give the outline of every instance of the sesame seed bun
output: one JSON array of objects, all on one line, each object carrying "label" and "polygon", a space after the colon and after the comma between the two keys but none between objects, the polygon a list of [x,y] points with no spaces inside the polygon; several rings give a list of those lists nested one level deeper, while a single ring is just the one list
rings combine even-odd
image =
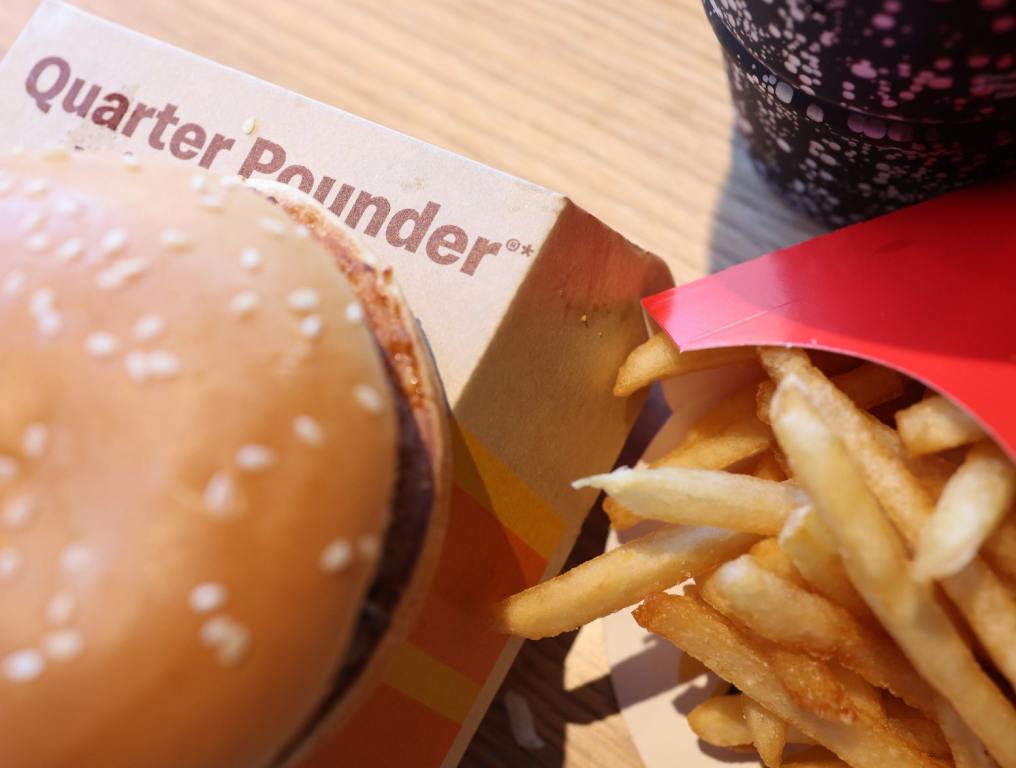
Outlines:
[{"label": "sesame seed bun", "polygon": [[448,438],[440,387],[412,317],[388,276],[328,213],[296,197],[276,193],[280,206],[238,183],[173,165],[51,152],[44,156],[0,158],[0,463],[0,733],[5,765],[26,768],[270,766],[287,761],[343,718],[377,684],[398,640],[413,621],[437,559],[448,493]]}]

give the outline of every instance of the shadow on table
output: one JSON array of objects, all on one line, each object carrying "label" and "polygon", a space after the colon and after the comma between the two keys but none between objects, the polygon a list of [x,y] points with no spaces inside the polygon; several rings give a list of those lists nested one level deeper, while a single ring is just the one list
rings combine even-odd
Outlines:
[{"label": "shadow on table", "polygon": [[[490,768],[506,766],[533,766],[539,768],[559,768],[565,763],[563,746],[567,724],[589,724],[619,712],[609,673],[566,692],[563,667],[578,633],[572,632],[558,637],[525,643],[461,763],[464,768]],[[823,229],[782,204],[756,173],[739,137],[732,131],[730,172],[714,211],[709,268],[715,271],[820,234]],[[525,697],[532,710],[538,734],[547,745],[538,750],[525,749],[504,736],[512,731],[503,695],[511,690]],[[657,391],[649,400],[618,463],[629,464],[635,462],[666,417],[666,407]],[[571,567],[603,552],[609,524],[598,503],[588,518],[565,568]],[[724,762],[741,759],[727,750],[714,750],[705,746],[706,751]],[[544,696],[547,690],[561,691],[551,699]],[[660,675],[661,685],[669,685],[670,676]]]}]

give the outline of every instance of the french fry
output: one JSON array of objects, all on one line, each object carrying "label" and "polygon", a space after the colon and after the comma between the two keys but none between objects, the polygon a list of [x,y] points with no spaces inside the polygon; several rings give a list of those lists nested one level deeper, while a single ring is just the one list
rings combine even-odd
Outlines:
[{"label": "french fry", "polygon": [[849,579],[836,547],[836,541],[811,505],[804,505],[793,512],[779,535],[780,546],[790,557],[796,568],[815,590],[830,600],[842,606],[863,621],[871,623],[875,621],[872,613]]},{"label": "french fry", "polygon": [[806,581],[797,569],[789,556],[784,552],[775,538],[768,538],[760,541],[749,550],[749,555],[763,568],[777,575],[798,587],[805,589],[809,588]]},{"label": "french fry", "polygon": [[771,413],[775,432],[798,478],[813,500],[814,506],[836,537],[852,582],[922,676],[946,698],[1004,768],[1016,768],[1016,710],[986,674],[937,602],[930,586],[919,584],[910,577],[904,545],[868,488],[859,467],[851,460],[841,442],[820,419],[795,376],[782,380]]},{"label": "french fry", "polygon": [[[903,377],[897,372],[870,362],[832,378],[833,383],[860,408],[867,410],[876,406],[893,400],[903,395]],[[775,389],[775,383],[768,381],[759,385],[757,392],[757,418],[768,425],[771,402]]]},{"label": "french fry", "polygon": [[976,442],[985,438],[986,434],[979,424],[963,410],[942,396],[932,396],[898,412],[896,416],[897,427],[901,438],[908,451],[915,456],[939,452]]},{"label": "french fry", "polygon": [[743,701],[744,697],[739,695],[717,696],[707,700],[693,709],[688,715],[688,722],[693,732],[706,743],[723,748],[733,748],[751,745],[752,738],[744,717]]},{"label": "french fry", "polygon": [[764,707],[748,697],[744,697],[743,702],[744,721],[747,725],[752,741],[764,764],[768,768],[780,768],[784,749],[787,742],[787,724]]},{"label": "french fry", "polygon": [[724,615],[748,628],[765,639],[821,659],[831,659],[860,675],[871,685],[886,689],[929,716],[935,716],[934,691],[917,673],[888,637],[861,624],[845,609],[816,594],[810,593],[762,567],[747,554],[727,563],[711,574],[702,586],[702,597]]},{"label": "french fry", "polygon": [[774,451],[770,449],[761,455],[752,471],[752,475],[758,478],[779,481],[783,481],[787,479],[787,475],[780,464]]},{"label": "french fry", "polygon": [[947,484],[931,518],[923,529],[914,558],[914,576],[920,580],[937,580],[956,574],[974,558],[984,541],[1010,508],[1016,496],[1016,470],[1005,454],[991,441],[984,441],[973,446],[963,464]]},{"label": "french fry", "polygon": [[1000,524],[997,530],[993,532],[985,543],[982,551],[985,559],[1000,573],[1016,585],[1016,512],[1011,512]]},{"label": "french fry", "polygon": [[756,642],[763,651],[784,690],[797,705],[825,720],[849,724],[856,722],[863,712],[827,663],[809,656],[789,650],[782,646],[757,638]]},{"label": "french fry", "polygon": [[577,566],[569,571],[508,598],[496,606],[494,612],[495,627],[506,633],[536,639],[558,635],[636,603],[652,592],[667,589],[706,571],[744,552],[758,540],[757,536],[709,528],[680,528],[668,527],[643,536]]},{"label": "french fry", "polygon": [[953,758],[956,768],[997,768],[997,764],[987,752],[983,744],[977,736],[963,720],[949,703],[940,698],[937,702],[939,712],[936,718]]},{"label": "french fry", "polygon": [[687,653],[699,659],[722,678],[732,683],[775,715],[829,749],[854,768],[930,768],[945,768],[943,763],[925,755],[897,735],[885,724],[862,717],[852,723],[826,720],[798,704],[790,697],[772,671],[769,659],[757,640],[738,629],[710,608],[689,598],[654,593],[633,614],[641,626],[668,639]]},{"label": "french fry", "polygon": [[622,531],[627,530],[643,521],[630,510],[614,498],[608,496],[603,499],[602,508],[610,521],[611,527],[618,531]]},{"label": "french fry", "polygon": [[775,535],[779,533],[789,513],[803,502],[804,497],[796,486],[718,471],[668,467],[639,469],[620,468],[611,473],[593,476],[572,483],[575,488],[595,488],[605,491],[639,517],[683,525],[706,525],[762,535]]},{"label": "french fry", "polygon": [[[865,412],[858,409],[817,370],[800,351],[781,348],[760,348],[759,353],[765,369],[777,382],[793,376],[807,394],[808,400],[822,412],[824,420],[849,452],[880,504],[910,549],[916,545],[923,527],[932,514],[933,504],[925,486],[909,469],[892,445],[895,435]],[[1016,653],[1012,653],[1012,638],[1016,636],[1016,603],[1006,586],[983,560],[977,557],[958,573],[941,581],[943,589],[960,612],[993,662],[1012,684],[1016,684]]]},{"label": "french fry", "polygon": [[686,352],[680,352],[666,333],[658,333],[631,352],[618,373],[613,392],[615,396],[623,397],[630,395],[653,382],[702,370],[737,364],[743,365],[755,363],[753,349],[744,347]]}]

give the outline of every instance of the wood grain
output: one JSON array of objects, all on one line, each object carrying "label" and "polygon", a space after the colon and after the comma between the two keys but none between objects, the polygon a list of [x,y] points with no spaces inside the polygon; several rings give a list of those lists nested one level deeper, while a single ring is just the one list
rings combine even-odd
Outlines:
[{"label": "wood grain", "polygon": [[[562,191],[638,243],[664,257],[678,282],[694,279],[708,271],[808,237],[819,230],[782,206],[757,178],[732,135],[733,118],[719,49],[696,0],[221,0],[77,0],[81,7],[179,46],[509,172]],[[511,739],[503,703],[496,701],[463,763],[470,766],[536,765],[540,766],[639,765],[610,690],[599,627],[595,624],[576,635],[527,645],[504,685],[529,699],[547,747],[526,753]],[[36,7],[36,0],[4,0],[0,21],[0,46],[8,47]],[[601,551],[606,529],[601,517],[592,517],[574,557],[587,557]]]}]

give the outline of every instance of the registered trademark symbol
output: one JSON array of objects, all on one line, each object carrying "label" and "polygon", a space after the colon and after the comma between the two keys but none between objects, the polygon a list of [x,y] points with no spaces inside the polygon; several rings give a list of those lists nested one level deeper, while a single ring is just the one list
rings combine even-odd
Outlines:
[{"label": "registered trademark symbol", "polygon": [[521,245],[520,240],[513,238],[507,241],[506,246],[509,251],[514,252],[518,251]]}]

